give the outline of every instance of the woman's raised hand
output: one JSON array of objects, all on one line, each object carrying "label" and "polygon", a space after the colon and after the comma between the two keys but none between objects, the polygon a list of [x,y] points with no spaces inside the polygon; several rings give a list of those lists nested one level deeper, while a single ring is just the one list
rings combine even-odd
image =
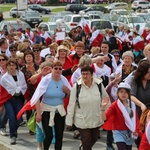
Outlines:
[{"label": "woman's raised hand", "polygon": [[108,104],[110,100],[111,99],[107,96],[108,97],[103,98],[101,104],[101,108],[103,111]]}]

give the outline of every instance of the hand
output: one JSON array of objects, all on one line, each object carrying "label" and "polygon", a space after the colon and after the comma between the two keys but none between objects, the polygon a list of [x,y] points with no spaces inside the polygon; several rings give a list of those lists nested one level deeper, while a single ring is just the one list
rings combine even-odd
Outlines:
[{"label": "hand", "polygon": [[3,106],[0,106],[0,112],[4,111],[3,110]]},{"label": "hand", "polygon": [[142,112],[144,112],[147,108],[142,102],[141,107]]},{"label": "hand", "polygon": [[115,78],[114,81],[115,83],[119,83],[121,81],[121,77],[120,73],[117,73]]},{"label": "hand", "polygon": [[67,86],[63,85],[63,89],[62,87],[64,94],[65,92],[68,96],[70,94],[70,90]]},{"label": "hand", "polygon": [[78,65],[74,65],[71,70],[73,74],[73,72],[78,68]]},{"label": "hand", "polygon": [[37,112],[36,117],[36,121],[39,122],[42,120],[42,116],[39,112],[39,115]]},{"label": "hand", "polygon": [[133,135],[137,137],[138,135],[138,133],[137,132],[133,132]]},{"label": "hand", "polygon": [[50,73],[52,69],[51,67],[47,66],[46,66],[42,68],[41,73],[43,76],[44,76]]},{"label": "hand", "polygon": [[105,108],[108,104],[110,100],[110,98],[108,97],[106,97],[102,99],[101,105],[101,109],[105,109]]},{"label": "hand", "polygon": [[103,56],[105,60],[105,62],[110,61],[110,58],[107,56]]}]

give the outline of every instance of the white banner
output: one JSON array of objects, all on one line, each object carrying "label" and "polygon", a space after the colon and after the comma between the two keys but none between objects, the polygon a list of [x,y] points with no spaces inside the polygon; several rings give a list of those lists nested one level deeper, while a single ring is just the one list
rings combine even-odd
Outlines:
[{"label": "white banner", "polygon": [[18,10],[22,10],[27,9],[28,1],[29,0],[17,0],[17,6]]}]

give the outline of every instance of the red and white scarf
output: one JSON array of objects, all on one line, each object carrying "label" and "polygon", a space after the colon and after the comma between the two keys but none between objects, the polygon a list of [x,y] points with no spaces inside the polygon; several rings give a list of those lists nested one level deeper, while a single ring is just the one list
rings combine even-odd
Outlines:
[{"label": "red and white scarf", "polygon": [[[132,102],[131,102],[133,113],[134,114],[132,118],[130,118],[129,114],[126,109],[124,105],[122,104],[120,100],[118,100],[117,103],[118,106],[123,115],[123,118],[124,116],[126,126],[128,127],[131,132],[135,132],[136,128],[136,108],[134,103]],[[135,137],[132,135],[133,138],[138,138],[136,137]],[[129,105],[129,101],[128,99],[128,103]]]},{"label": "red and white scarf", "polygon": [[[38,88],[37,86],[36,90],[33,95],[31,99],[31,106],[35,105],[40,98],[46,91],[49,84],[52,80],[52,73],[49,74],[42,78],[42,79],[38,85]],[[70,90],[71,88],[71,87],[67,79],[62,75],[61,74],[61,79],[64,85],[67,86]]]}]

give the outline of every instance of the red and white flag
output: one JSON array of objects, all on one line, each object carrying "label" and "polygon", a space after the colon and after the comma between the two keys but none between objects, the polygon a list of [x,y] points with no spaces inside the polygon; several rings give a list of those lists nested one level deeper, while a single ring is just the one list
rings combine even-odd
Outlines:
[{"label": "red and white flag", "polygon": [[145,28],[144,27],[140,27],[140,30],[138,32],[139,35],[145,39],[146,39],[147,35],[147,32]]},{"label": "red and white flag", "polygon": [[90,33],[90,29],[88,24],[86,20],[85,20],[83,17],[78,25],[82,27],[85,33]]},{"label": "red and white flag", "polygon": [[46,44],[47,47],[51,42],[51,38],[46,31],[44,34],[41,34],[41,37],[45,38]]},{"label": "red and white flag", "polygon": [[102,41],[103,41],[104,36],[102,34],[101,35],[97,29],[96,32],[95,30],[92,34],[92,37],[90,39],[90,43],[92,47],[100,46]]},{"label": "red and white flag", "polygon": [[133,46],[136,51],[139,51],[144,49],[144,43],[143,39],[139,36],[138,36],[134,38],[133,41]]}]

